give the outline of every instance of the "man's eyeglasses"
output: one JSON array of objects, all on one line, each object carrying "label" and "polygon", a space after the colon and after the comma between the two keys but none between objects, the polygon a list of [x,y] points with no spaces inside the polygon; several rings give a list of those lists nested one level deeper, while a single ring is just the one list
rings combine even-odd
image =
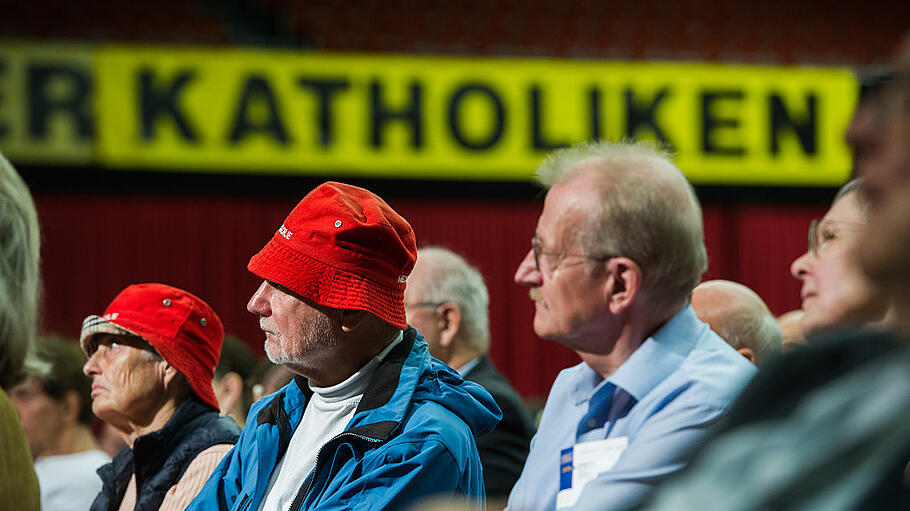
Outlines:
[{"label": "man's eyeglasses", "polygon": [[577,253],[572,253],[561,251],[546,251],[542,250],[541,243],[537,237],[531,238],[531,244],[534,258],[535,266],[538,272],[541,272],[540,259],[541,255],[549,255],[563,257],[570,256],[605,261],[620,256],[610,255],[596,255]]},{"label": "man's eyeglasses", "polygon": [[854,231],[864,229],[868,226],[865,223],[857,222],[826,220],[819,220],[815,219],[810,222],[808,233],[808,243],[809,253],[816,256],[825,250],[830,242],[838,238],[838,232],[841,230],[850,230]]}]

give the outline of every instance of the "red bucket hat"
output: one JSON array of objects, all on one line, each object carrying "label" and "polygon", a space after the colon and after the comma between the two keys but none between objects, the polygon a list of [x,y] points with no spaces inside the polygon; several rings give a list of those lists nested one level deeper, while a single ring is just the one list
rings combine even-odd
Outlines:
[{"label": "red bucket hat", "polygon": [[94,350],[90,343],[91,337],[103,333],[135,335],[146,341],[170,364],[186,377],[194,393],[205,403],[216,409],[220,408],[212,386],[214,371],[220,355],[224,334],[222,322],[209,305],[191,293],[168,285],[153,283],[130,285],[116,296],[101,316],[91,315],[84,320],[80,340],[83,351],[90,357]]},{"label": "red bucket hat", "polygon": [[379,197],[365,189],[336,182],[326,182],[314,189],[300,201],[264,248],[250,259],[248,269],[261,278],[277,283],[318,304],[334,308],[363,310],[371,313],[397,328],[406,329],[403,294],[407,280],[416,260],[416,243],[414,233],[409,223]]}]

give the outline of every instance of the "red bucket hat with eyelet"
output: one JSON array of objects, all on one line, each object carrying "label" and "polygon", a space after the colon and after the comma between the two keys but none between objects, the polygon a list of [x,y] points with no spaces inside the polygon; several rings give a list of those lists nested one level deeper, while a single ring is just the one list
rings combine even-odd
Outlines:
[{"label": "red bucket hat with eyelet", "polygon": [[411,225],[378,196],[362,188],[337,182],[326,182],[314,189],[299,202],[263,249],[252,257],[248,265],[250,271],[263,279],[277,283],[318,304],[334,308],[365,310],[399,329],[407,329],[403,295],[407,280],[416,260],[416,241]]},{"label": "red bucket hat with eyelet", "polygon": [[84,320],[80,340],[83,351],[90,357],[96,348],[91,341],[94,336],[102,333],[134,335],[146,341],[170,364],[183,374],[197,397],[217,410],[220,408],[212,386],[215,368],[219,359],[224,336],[224,329],[220,319],[206,302],[185,290],[162,284],[144,283],[129,286],[117,295],[101,316],[91,315]]}]

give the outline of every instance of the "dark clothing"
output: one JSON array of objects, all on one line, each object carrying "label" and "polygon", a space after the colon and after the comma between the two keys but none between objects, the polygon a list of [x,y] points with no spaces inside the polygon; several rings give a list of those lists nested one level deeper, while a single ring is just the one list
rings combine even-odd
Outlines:
[{"label": "dark clothing", "polygon": [[486,493],[489,498],[506,498],[520,475],[529,451],[529,444],[535,430],[532,418],[522,400],[504,376],[498,372],[486,355],[482,355],[475,366],[464,376],[466,380],[476,382],[487,390],[502,410],[502,421],[491,433],[476,439],[483,469]]},{"label": "dark clothing", "polygon": [[910,345],[889,333],[870,331],[851,331],[810,339],[810,344],[767,363],[739,398],[717,430],[685,472],[659,489],[648,504],[636,509],[654,511],[710,508],[710,503],[723,501],[725,509],[910,509],[910,482],[906,472],[910,458],[910,420],[906,411],[910,406]]},{"label": "dark clothing", "polygon": [[219,416],[218,412],[194,398],[190,398],[181,405],[162,429],[142,436],[136,439],[132,450],[127,447],[121,450],[111,462],[98,469],[104,487],[92,504],[91,511],[112,511],[118,509],[132,475],[136,470],[136,501],[135,510],[157,510],[169,489],[178,481],[194,458],[205,449],[218,444],[235,444],[241,431],[232,419]]},{"label": "dark clothing", "polygon": [[888,334],[864,331],[854,331],[835,335],[830,334],[812,338],[810,344],[771,360],[763,366],[757,377],[748,385],[718,426],[715,436],[753,421],[783,418],[791,414],[807,394],[865,364],[894,352],[904,344]]}]

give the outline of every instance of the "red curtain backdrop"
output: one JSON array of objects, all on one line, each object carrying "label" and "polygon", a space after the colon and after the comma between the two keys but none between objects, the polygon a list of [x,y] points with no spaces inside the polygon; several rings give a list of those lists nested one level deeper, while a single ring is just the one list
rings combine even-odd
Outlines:
[{"label": "red curtain backdrop", "polygon": [[[246,311],[245,304],[260,281],[246,270],[246,262],[271,236],[298,199],[196,194],[41,192],[34,192],[42,225],[45,302],[44,330],[77,338],[83,317],[101,312],[118,291],[130,283],[156,281],[183,287],[206,299],[222,317],[228,332],[238,335],[261,353],[263,337],[255,317]],[[574,353],[556,343],[535,337],[532,327],[533,308],[525,289],[512,282],[515,268],[528,249],[541,206],[540,201],[391,198],[389,203],[412,223],[420,245],[443,245],[460,253],[480,268],[486,278],[491,298],[492,358],[525,398],[544,398],[558,371],[579,361]],[[799,283],[789,275],[789,264],[806,249],[806,230],[810,219],[823,216],[826,206],[708,204],[703,207],[710,266],[705,278],[727,278],[751,286],[777,314],[799,307]]]}]

